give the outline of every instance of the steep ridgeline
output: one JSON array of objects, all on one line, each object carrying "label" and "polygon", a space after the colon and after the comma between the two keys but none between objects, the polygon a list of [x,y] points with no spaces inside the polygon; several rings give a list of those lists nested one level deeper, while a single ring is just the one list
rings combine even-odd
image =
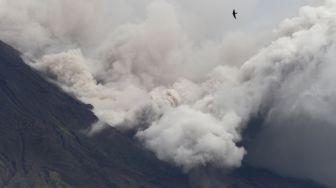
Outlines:
[{"label": "steep ridgeline", "polygon": [[151,154],[133,143],[134,142],[111,127],[95,137],[89,138],[80,131],[86,129],[98,119],[90,112],[89,105],[83,104],[63,92],[52,84],[46,81],[37,73],[24,63],[20,57],[20,53],[0,41],[0,187],[17,188],[45,188],[50,187],[55,188],[64,187],[93,188],[133,187],[164,188],[183,188],[188,187],[187,178],[177,170],[158,160]]}]

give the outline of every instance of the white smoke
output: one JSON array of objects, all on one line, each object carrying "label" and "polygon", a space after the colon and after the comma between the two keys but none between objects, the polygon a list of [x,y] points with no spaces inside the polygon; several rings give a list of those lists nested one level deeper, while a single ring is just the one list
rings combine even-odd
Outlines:
[{"label": "white smoke", "polygon": [[[203,165],[213,164],[223,167],[239,167],[246,152],[244,148],[237,146],[241,139],[241,133],[250,118],[261,110],[270,109],[269,122],[277,121],[278,128],[292,130],[280,124],[292,118],[297,120],[303,117],[311,117],[309,127],[319,130],[314,122],[326,122],[326,129],[335,124],[332,114],[335,93],[332,86],[334,67],[332,63],[334,59],[336,26],[335,15],[336,3],[330,0],[317,7],[308,6],[301,9],[299,17],[285,20],[277,31],[278,37],[272,44],[256,53],[259,43],[250,36],[241,32],[237,32],[225,36],[223,42],[194,42],[193,38],[201,34],[190,35],[190,28],[186,29],[184,23],[189,17],[182,19],[176,2],[169,3],[163,0],[141,2],[147,6],[134,8],[131,0],[122,2],[116,1],[123,10],[111,19],[111,23],[102,22],[108,14],[105,8],[110,2],[102,0],[93,3],[87,0],[59,1],[47,0],[43,2],[2,0],[0,14],[0,37],[17,47],[27,55],[36,61],[32,66],[48,75],[50,79],[81,100],[94,106],[93,110],[100,120],[120,129],[133,129],[137,131],[136,136],[161,159],[172,162],[186,170]],[[332,186],[336,184],[330,176],[334,171],[326,168],[320,169],[323,173],[316,174],[316,165],[311,165],[315,160],[307,160],[302,170],[298,172],[290,166],[297,161],[288,157],[289,165],[278,165],[277,160],[268,162],[268,156],[259,151],[263,144],[256,144],[255,150],[251,149],[253,164],[271,168],[281,173],[312,179]],[[260,137],[260,142],[270,143],[271,138]],[[336,152],[322,151],[321,156],[328,156]],[[292,155],[291,150],[281,150],[281,152]],[[100,130],[103,124],[97,123],[98,127],[92,130]],[[295,145],[306,148],[305,142]],[[70,16],[59,12],[73,12]],[[235,40],[235,45],[227,45]],[[130,11],[131,7],[137,10]],[[246,60],[255,53],[253,57]]]},{"label": "white smoke", "polygon": [[249,162],[254,165],[268,168],[284,175],[311,179],[332,187],[336,186],[335,176],[336,172],[335,160],[336,152],[335,148],[336,122],[334,114],[336,113],[335,102],[336,91],[334,82],[336,69],[335,65],[336,39],[336,1],[327,1],[322,5],[315,7],[305,7],[301,9],[299,18],[285,20],[280,27],[279,33],[284,36],[250,60],[250,64],[258,61],[258,66],[252,69],[255,74],[259,74],[262,66],[270,79],[266,79],[264,74],[261,78],[263,83],[274,82],[275,86],[269,112],[261,132],[257,136],[257,140],[251,143],[248,158]]},{"label": "white smoke", "polygon": [[[187,169],[209,163],[217,163],[223,166],[239,166],[245,152],[242,148],[237,147],[235,143],[240,141],[239,127],[242,120],[232,109],[231,105],[236,105],[234,101],[229,106],[225,106],[218,112],[217,100],[227,100],[215,95],[224,87],[232,88],[239,83],[236,68],[223,67],[213,68],[221,63],[220,56],[220,47],[213,44],[196,48],[184,35],[172,6],[162,1],[151,3],[148,9],[148,18],[144,23],[123,25],[116,29],[96,51],[93,60],[83,56],[80,50],[72,50],[56,54],[45,55],[33,66],[39,70],[54,76],[58,83],[66,90],[72,93],[83,101],[94,105],[94,111],[100,119],[115,127],[140,129],[137,136],[162,159],[173,162]],[[235,93],[230,93],[228,99]],[[172,135],[176,136],[174,140]]]}]

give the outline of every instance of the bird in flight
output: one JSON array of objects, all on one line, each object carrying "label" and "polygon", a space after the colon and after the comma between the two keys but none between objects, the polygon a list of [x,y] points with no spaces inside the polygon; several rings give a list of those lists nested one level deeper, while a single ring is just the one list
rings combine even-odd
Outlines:
[{"label": "bird in flight", "polygon": [[236,15],[238,14],[235,10],[234,8],[232,14],[235,19],[236,19]]}]

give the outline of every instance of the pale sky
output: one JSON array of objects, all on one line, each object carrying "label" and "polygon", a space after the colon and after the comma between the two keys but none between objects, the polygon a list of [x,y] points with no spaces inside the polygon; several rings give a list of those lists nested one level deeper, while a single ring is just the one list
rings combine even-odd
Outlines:
[{"label": "pale sky", "polygon": [[[204,36],[212,38],[219,38],[227,32],[233,32],[238,31],[245,32],[249,32],[253,31],[258,32],[269,32],[273,29],[283,20],[297,15],[300,8],[301,7],[308,4],[310,0],[272,0],[274,1],[266,0],[212,0],[208,1],[202,0],[171,0],[182,8],[178,11],[182,16],[182,22],[189,25],[186,30],[193,29],[193,34],[195,34],[195,30],[199,30],[198,35],[193,38],[199,38]],[[231,14],[234,7],[238,12],[238,20],[234,20]]]},{"label": "pale sky", "polygon": [[[313,0],[166,0],[166,2],[173,4],[178,14],[180,21],[185,29],[192,38],[196,40],[214,38],[219,39],[228,32],[234,32],[238,31],[245,32],[249,32],[253,31],[258,32],[269,32],[277,26],[283,19],[292,17],[298,14],[299,8]],[[152,0],[114,0],[112,1],[104,1],[109,3],[105,6],[109,15],[108,17],[119,20],[118,23],[121,24],[125,21],[133,20],[140,20],[144,18],[147,6]],[[238,20],[234,20],[231,14],[234,7],[238,12]]]}]

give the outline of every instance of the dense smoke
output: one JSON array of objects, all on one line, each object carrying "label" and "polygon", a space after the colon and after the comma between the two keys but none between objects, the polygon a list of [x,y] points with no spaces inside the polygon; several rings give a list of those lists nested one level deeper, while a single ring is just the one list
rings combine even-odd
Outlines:
[{"label": "dense smoke", "polygon": [[[49,79],[84,102],[94,105],[93,111],[101,121],[120,129],[131,129],[136,131],[136,137],[155,153],[159,159],[171,162],[187,170],[192,168],[209,164],[229,168],[240,166],[246,151],[236,143],[242,142],[241,133],[246,127],[250,119],[262,111],[268,113],[263,130],[249,149],[249,160],[251,164],[269,168],[283,174],[313,179],[334,187],[336,183],[332,176],[336,168],[329,168],[336,153],[332,148],[334,128],[336,121],[333,117],[336,92],[333,88],[333,75],[336,71],[333,64],[336,40],[336,2],[329,0],[316,7],[308,6],[302,8],[298,17],[283,21],[276,33],[278,38],[267,47],[256,52],[262,43],[258,38],[242,32],[227,34],[222,42],[204,41],[195,41],[202,33],[189,31],[196,26],[189,22],[191,15],[181,15],[179,9],[184,6],[174,1],[169,3],[163,0],[141,2],[147,6],[140,6],[134,1],[114,1],[120,9],[110,10],[105,8],[112,5],[111,1],[67,0],[49,0],[41,2],[8,0],[1,0],[0,5],[0,38],[20,49],[31,60],[30,65],[48,75]],[[94,132],[103,128],[101,122],[92,127]],[[323,165],[316,165],[316,160],[323,160]],[[264,148],[271,151],[265,155]],[[107,11],[117,11],[113,15]],[[186,22],[192,25],[186,28]],[[281,139],[288,136],[293,139]],[[323,136],[328,131],[328,137]]]},{"label": "dense smoke", "polygon": [[300,17],[283,21],[279,33],[282,37],[249,61],[246,65],[256,62],[258,67],[253,69],[254,75],[260,71],[260,67],[267,71],[260,78],[264,84],[270,82],[276,87],[273,91],[268,113],[261,132],[256,136],[256,140],[250,143],[248,159],[251,164],[271,169],[279,173],[296,177],[312,179],[332,187],[336,186],[335,176],[336,172],[335,158],[336,152],[334,145],[336,141],[336,121],[335,117],[336,109],[336,101],[335,78],[336,68],[335,64],[336,56],[336,5],[335,1],[326,1],[323,6],[301,8]]}]

